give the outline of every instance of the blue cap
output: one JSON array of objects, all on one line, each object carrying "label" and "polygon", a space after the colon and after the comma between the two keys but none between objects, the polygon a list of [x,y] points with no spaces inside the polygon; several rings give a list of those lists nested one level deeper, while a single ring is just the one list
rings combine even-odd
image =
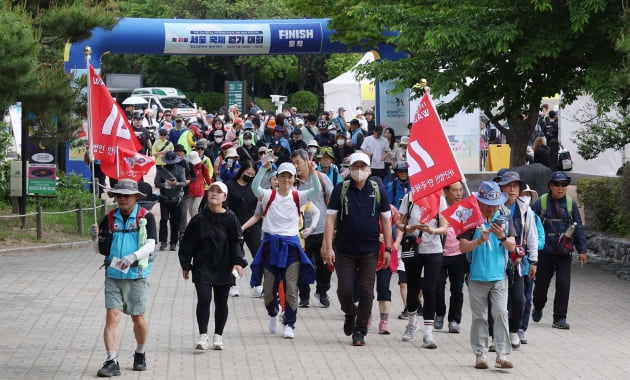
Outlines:
[{"label": "blue cap", "polygon": [[571,182],[571,177],[570,177],[564,172],[560,171],[556,171],[552,173],[550,178],[549,183],[554,182]]},{"label": "blue cap", "polygon": [[473,194],[481,203],[492,206],[498,206],[504,204],[507,200],[507,194],[501,192],[499,185],[495,182],[491,181],[485,181],[481,183],[478,192]]}]

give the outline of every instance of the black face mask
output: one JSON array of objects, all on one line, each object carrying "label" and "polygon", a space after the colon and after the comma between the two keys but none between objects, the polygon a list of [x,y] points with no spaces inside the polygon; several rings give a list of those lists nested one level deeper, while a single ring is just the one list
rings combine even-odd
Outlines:
[{"label": "black face mask", "polygon": [[241,176],[242,180],[248,183],[252,183],[254,178],[254,177],[246,175]]}]

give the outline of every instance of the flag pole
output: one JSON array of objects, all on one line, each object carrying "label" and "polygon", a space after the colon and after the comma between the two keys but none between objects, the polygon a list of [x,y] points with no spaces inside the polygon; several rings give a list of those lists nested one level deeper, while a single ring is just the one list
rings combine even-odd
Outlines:
[{"label": "flag pole", "polygon": [[92,118],[92,109],[90,92],[92,83],[91,82],[90,67],[91,53],[92,51],[90,46],[85,46],[84,51],[86,56],[87,80],[87,107],[88,139],[88,155],[90,163],[90,168],[92,176],[93,209],[93,220],[94,224],[97,224],[97,218],[96,214],[97,206],[96,202],[98,191],[97,186],[101,186],[96,181],[93,145]]}]

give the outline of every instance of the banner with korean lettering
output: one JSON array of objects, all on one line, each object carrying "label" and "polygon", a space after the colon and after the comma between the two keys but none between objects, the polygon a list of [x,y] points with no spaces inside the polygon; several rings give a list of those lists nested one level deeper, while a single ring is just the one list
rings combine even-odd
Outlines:
[{"label": "banner with korean lettering", "polygon": [[448,140],[445,134],[434,106],[428,94],[425,94],[421,99],[414,117],[407,152],[408,171],[412,194],[414,203],[431,194],[441,190],[446,186],[462,179],[462,175],[459,169]]},{"label": "banner with korean lettering", "polygon": [[137,181],[148,171],[155,162],[153,158],[136,153],[143,148],[134,133],[124,112],[111,96],[109,91],[100,77],[90,64],[89,69],[89,97],[88,112],[90,120],[89,132],[92,136],[92,151],[95,160],[99,160],[101,169],[108,177],[116,179],[125,178],[131,178]]},{"label": "banner with korean lettering", "polygon": [[471,195],[455,203],[446,209],[442,211],[442,215],[446,218],[449,224],[454,230],[456,235],[459,235],[466,231],[481,225],[484,223],[483,217],[479,208],[477,200],[475,196]]}]

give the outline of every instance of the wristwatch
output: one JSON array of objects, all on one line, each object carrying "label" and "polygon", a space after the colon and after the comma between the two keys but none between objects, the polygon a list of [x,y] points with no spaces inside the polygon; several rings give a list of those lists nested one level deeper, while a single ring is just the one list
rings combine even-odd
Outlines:
[{"label": "wristwatch", "polygon": [[392,253],[392,248],[388,247],[384,249],[386,250],[385,251],[389,253]]},{"label": "wristwatch", "polygon": [[507,238],[505,235],[504,237],[499,239],[500,242],[502,243],[506,241],[507,239]]}]

